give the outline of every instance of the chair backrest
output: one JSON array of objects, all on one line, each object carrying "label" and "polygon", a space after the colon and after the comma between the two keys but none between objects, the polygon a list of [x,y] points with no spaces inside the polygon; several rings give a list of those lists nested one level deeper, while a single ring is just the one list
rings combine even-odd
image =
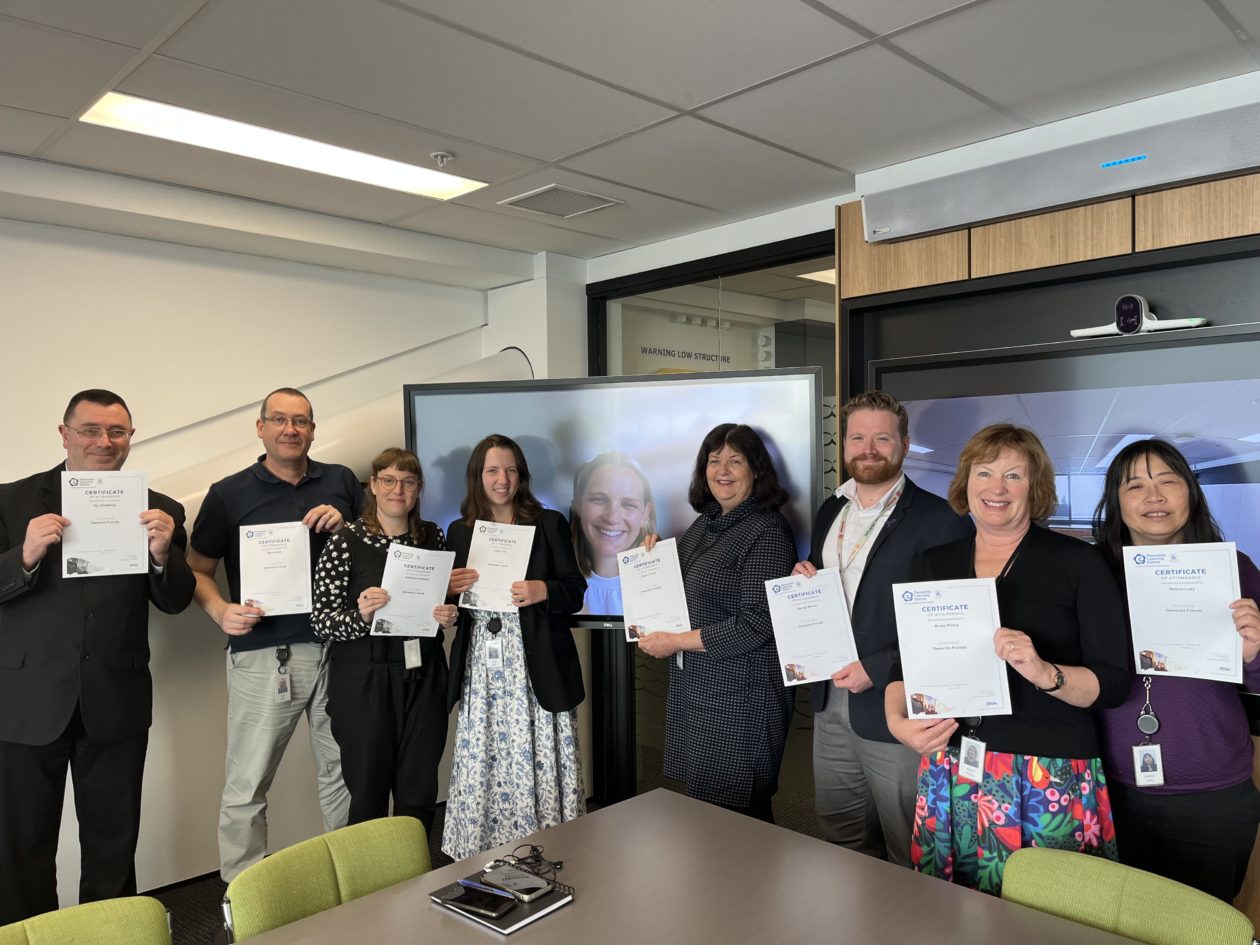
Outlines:
[{"label": "chair backrest", "polygon": [[412,817],[398,816],[378,819],[349,826],[325,835],[322,839],[326,842],[331,853],[342,903],[429,872],[432,867],[426,833],[421,822]]},{"label": "chair backrest", "polygon": [[1227,903],[1200,891],[1168,879],[1098,857],[1062,850],[1027,848],[1014,852],[1005,865],[1001,898],[1152,945],[1250,945],[1254,931],[1247,917]]},{"label": "chair backrest", "polygon": [[166,908],[157,900],[149,897],[137,896],[102,901],[74,906],[47,913],[0,928],[0,945],[130,945],[172,945]]},{"label": "chair backrest", "polygon": [[243,871],[229,884],[225,896],[226,911],[230,913],[229,941],[238,942],[429,871],[431,865],[424,825],[410,817],[389,817],[357,824],[305,841],[279,851]]}]

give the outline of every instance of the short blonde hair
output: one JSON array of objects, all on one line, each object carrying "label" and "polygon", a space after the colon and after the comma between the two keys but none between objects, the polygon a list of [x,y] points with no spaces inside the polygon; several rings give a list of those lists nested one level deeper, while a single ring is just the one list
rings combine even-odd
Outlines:
[{"label": "short blonde hair", "polygon": [[1033,431],[1010,423],[1000,423],[987,426],[972,436],[961,452],[957,469],[948,491],[948,500],[952,509],[961,516],[969,512],[967,485],[974,465],[991,462],[1004,450],[1008,449],[1021,455],[1028,464],[1029,498],[1029,512],[1032,520],[1041,521],[1050,517],[1057,506],[1057,492],[1053,465],[1041,441]]}]

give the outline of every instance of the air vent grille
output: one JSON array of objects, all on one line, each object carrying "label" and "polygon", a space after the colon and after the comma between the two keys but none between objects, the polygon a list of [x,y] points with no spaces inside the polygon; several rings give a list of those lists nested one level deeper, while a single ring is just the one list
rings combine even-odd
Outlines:
[{"label": "air vent grille", "polygon": [[499,205],[511,206],[533,212],[565,218],[569,218],[611,206],[622,204],[620,200],[553,184],[514,197],[499,201]]}]

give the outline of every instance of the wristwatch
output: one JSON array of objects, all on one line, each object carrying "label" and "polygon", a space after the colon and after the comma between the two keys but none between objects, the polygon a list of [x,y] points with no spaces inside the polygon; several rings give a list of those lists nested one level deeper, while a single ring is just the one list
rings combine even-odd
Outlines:
[{"label": "wristwatch", "polygon": [[1039,691],[1048,693],[1057,691],[1065,685],[1065,677],[1061,669],[1055,664],[1050,664],[1055,671],[1054,678],[1054,685],[1049,688],[1034,687]]}]

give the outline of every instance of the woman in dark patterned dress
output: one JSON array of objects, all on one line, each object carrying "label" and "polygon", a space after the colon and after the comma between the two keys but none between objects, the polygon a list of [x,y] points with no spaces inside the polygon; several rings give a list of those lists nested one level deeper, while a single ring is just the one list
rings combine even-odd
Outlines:
[{"label": "woman in dark patterned dress", "polygon": [[778,510],[787,499],[762,438],[747,425],[724,423],[708,432],[698,452],[688,498],[699,515],[679,541],[679,555],[690,618],[695,630],[678,634],[658,632],[643,635],[637,643],[647,655],[671,659],[667,707],[665,775],[683,781],[690,796],[773,822],[771,799],[778,788],[778,778],[795,692],[784,686],[771,626],[764,581],[789,575],[797,557],[790,525]]}]

